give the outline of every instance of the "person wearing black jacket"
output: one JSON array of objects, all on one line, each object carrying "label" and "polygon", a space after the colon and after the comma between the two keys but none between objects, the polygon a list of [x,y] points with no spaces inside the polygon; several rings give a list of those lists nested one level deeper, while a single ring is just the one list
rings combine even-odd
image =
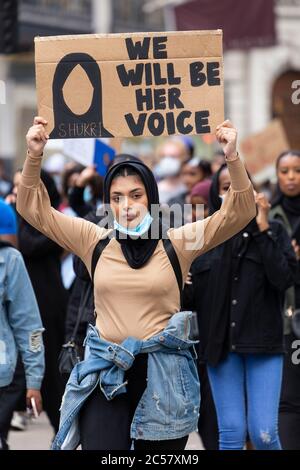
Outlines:
[{"label": "person wearing black jacket", "polygon": [[295,346],[299,348],[297,341],[299,341],[299,332],[295,331],[293,324],[291,313],[300,308],[300,273],[299,269],[300,249],[300,152],[290,150],[281,154],[277,159],[276,166],[278,181],[277,193],[273,201],[270,215],[276,220],[280,220],[284,225],[292,240],[293,245],[298,262],[298,270],[294,285],[286,292],[285,301],[285,340],[287,351],[284,362],[282,389],[280,402],[279,419],[279,432],[282,445],[284,450],[300,450],[300,366],[297,362],[293,361],[293,356],[296,351]]},{"label": "person wearing black jacket", "polygon": [[[256,193],[257,215],[244,230],[231,239],[195,260],[191,268],[192,284],[185,289],[189,304],[198,314],[200,342],[200,356],[208,365],[208,373],[218,418],[220,449],[243,449],[248,431],[250,439],[256,449],[281,449],[277,428],[277,422],[284,348],[282,310],[285,290],[293,284],[297,265],[295,256],[288,236],[282,224],[278,222],[268,222],[269,204],[264,195]],[[218,210],[230,184],[229,174],[224,164],[214,176],[210,193],[210,214]]]}]

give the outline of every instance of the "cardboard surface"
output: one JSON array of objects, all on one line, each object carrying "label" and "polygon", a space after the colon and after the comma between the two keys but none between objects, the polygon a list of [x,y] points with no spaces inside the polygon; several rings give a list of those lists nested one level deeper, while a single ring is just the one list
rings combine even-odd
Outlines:
[{"label": "cardboard surface", "polygon": [[241,152],[245,160],[246,166],[249,172],[254,175],[270,164],[274,164],[279,154],[289,148],[289,144],[281,122],[279,119],[273,119],[263,131],[252,135],[243,140],[240,145]]},{"label": "cardboard surface", "polygon": [[222,30],[202,31],[159,33],[134,33],[128,34],[63,36],[35,38],[36,79],[38,99],[38,114],[48,120],[48,131],[51,138],[65,138],[153,136],[183,134],[197,134],[214,132],[216,126],[224,120],[223,101],[223,81]]}]

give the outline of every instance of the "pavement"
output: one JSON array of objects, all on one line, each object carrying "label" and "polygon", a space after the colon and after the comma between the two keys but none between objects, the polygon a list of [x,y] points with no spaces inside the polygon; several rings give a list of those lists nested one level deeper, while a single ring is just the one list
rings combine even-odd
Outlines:
[{"label": "pavement", "polygon": [[[32,419],[29,424],[27,429],[24,431],[11,431],[9,435],[9,443],[11,450],[49,450],[53,436],[52,430],[45,414],[43,412],[37,420]],[[191,450],[204,450],[200,439],[197,433],[191,433],[186,449]]]}]

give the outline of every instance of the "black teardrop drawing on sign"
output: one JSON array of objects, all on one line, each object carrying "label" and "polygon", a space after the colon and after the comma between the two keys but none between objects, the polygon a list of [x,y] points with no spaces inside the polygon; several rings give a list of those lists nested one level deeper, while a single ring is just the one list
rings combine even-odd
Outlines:
[{"label": "black teardrop drawing on sign", "polygon": [[[83,53],[71,53],[64,56],[57,65],[54,75],[52,87],[53,97],[54,128],[50,134],[50,138],[62,138],[60,125],[68,126],[77,125],[89,127],[93,124],[98,128],[97,137],[114,137],[104,126],[102,112],[102,96],[101,73],[98,64],[89,54]],[[93,96],[90,108],[84,114],[75,114],[66,103],[63,94],[63,87],[72,70],[79,64],[85,71],[93,87]],[[82,137],[82,135],[77,135],[72,133],[72,137]],[[71,137],[64,131],[67,135],[63,137]],[[96,135],[92,135],[89,137],[96,137]]]}]

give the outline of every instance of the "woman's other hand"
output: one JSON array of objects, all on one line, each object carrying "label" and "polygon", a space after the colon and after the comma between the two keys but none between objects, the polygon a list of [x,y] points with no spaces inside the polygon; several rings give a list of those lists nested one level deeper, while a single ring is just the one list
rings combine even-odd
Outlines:
[{"label": "woman's other hand", "polygon": [[28,149],[31,156],[36,157],[40,157],[43,153],[44,148],[49,138],[49,136],[45,128],[47,121],[41,117],[37,116],[34,119],[33,126],[29,128],[26,138]]}]

